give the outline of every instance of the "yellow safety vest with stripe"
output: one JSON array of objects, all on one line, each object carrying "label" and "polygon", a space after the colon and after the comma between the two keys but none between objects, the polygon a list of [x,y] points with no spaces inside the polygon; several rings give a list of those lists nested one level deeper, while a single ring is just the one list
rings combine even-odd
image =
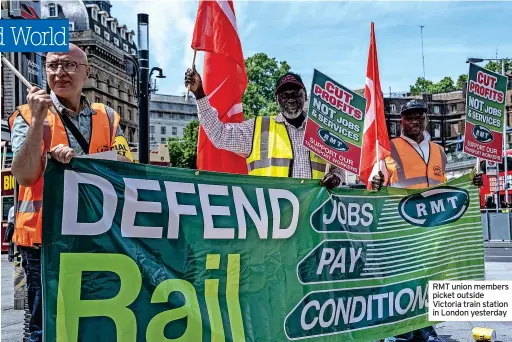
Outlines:
[{"label": "yellow safety vest with stripe", "polygon": [[386,158],[386,167],[391,174],[390,181],[390,185],[396,187],[412,189],[426,188],[446,182],[446,155],[441,146],[429,141],[429,159],[427,163],[411,144],[404,139],[400,137],[391,140],[391,158]]},{"label": "yellow safety vest with stripe", "polygon": [[[17,245],[31,247],[35,245],[40,245],[42,241],[42,210],[43,188],[43,178],[41,173],[41,177],[31,186],[19,186],[18,204],[15,222],[15,230],[13,236],[13,240]],[[120,121],[119,115],[115,113],[112,130],[110,130],[109,118],[104,105],[99,103],[94,103],[90,105],[96,114],[91,116],[92,124],[92,129],[89,147],[89,154],[105,151],[111,147],[115,140],[115,134]],[[43,168],[45,161],[45,152],[59,144],[63,144],[69,146],[69,138],[61,120],[58,115],[49,110],[47,114],[46,120],[48,124],[51,137],[50,141],[43,142],[41,148],[43,152]],[[28,105],[22,105],[9,118],[9,124],[12,132],[14,120],[20,114],[29,125],[30,125],[32,116]]]},{"label": "yellow safety vest with stripe", "polygon": [[[246,159],[249,175],[280,177],[291,177],[291,171],[293,164],[293,150],[286,126],[284,123],[275,122],[275,116],[258,116],[255,120],[255,126],[253,136],[252,150],[250,154]],[[315,154],[310,152],[311,175],[312,179],[321,179],[325,176],[326,162]]]}]

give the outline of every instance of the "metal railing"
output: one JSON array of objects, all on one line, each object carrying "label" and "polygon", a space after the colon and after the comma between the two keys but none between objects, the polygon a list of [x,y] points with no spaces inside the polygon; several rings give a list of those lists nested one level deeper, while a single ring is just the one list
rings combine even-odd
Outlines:
[{"label": "metal railing", "polygon": [[512,242],[512,208],[499,208],[497,209],[481,209],[481,217],[484,241],[495,242]]}]

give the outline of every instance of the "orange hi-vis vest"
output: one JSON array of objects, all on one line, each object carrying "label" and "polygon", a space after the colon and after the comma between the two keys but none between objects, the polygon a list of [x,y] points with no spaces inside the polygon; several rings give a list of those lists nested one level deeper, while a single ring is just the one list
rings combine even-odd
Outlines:
[{"label": "orange hi-vis vest", "polygon": [[[42,210],[43,188],[43,175],[32,185],[27,187],[19,185],[19,190],[17,210],[15,222],[15,230],[13,236],[13,240],[17,245],[32,247],[36,245],[40,245],[42,240]],[[120,119],[119,115],[116,112],[111,132],[108,115],[104,105],[100,103],[94,103],[90,106],[95,112],[91,117],[91,137],[89,145],[89,154],[100,152],[108,150],[112,146]],[[42,146],[44,160],[45,156],[45,152],[57,145],[62,144],[69,146],[69,138],[61,120],[59,116],[48,110],[46,120],[49,125],[51,136],[50,146],[45,151],[44,140]],[[32,116],[28,105],[22,105],[9,118],[9,125],[12,132],[15,117],[20,114],[29,125],[30,125]]]},{"label": "orange hi-vis vest", "polygon": [[423,158],[412,145],[403,138],[399,137],[391,140],[391,158],[386,158],[386,167],[391,174],[390,181],[390,185],[396,187],[412,189],[426,188],[446,182],[445,167],[446,169],[446,155],[440,146],[430,141],[429,146],[430,150],[428,163],[426,163]]}]

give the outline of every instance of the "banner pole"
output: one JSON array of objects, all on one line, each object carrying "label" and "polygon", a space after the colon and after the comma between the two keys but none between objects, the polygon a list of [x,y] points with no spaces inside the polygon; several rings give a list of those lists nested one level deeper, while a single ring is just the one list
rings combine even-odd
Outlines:
[{"label": "banner pole", "polygon": [[480,159],[478,156],[476,159],[476,173],[477,175],[480,171]]},{"label": "banner pole", "polygon": [[[194,70],[195,66],[195,62],[197,50],[195,48],[194,51],[192,66],[192,70]],[[187,92],[186,94],[185,101],[188,101],[190,89],[190,84],[187,88]]]}]

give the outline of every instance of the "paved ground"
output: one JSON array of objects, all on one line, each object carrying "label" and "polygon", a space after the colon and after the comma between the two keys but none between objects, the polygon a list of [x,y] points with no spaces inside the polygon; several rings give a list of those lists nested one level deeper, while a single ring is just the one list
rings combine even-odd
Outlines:
[{"label": "paved ground", "polygon": [[7,254],[2,254],[1,259],[1,341],[16,342],[22,342],[23,330],[24,310],[14,310],[14,305],[13,270],[13,263],[7,261]]},{"label": "paved ground", "polygon": [[[6,254],[1,256],[1,341],[16,342],[22,342],[23,324],[23,310],[13,310],[13,286],[12,284],[13,264],[8,262]],[[472,337],[472,327],[483,327],[496,329],[497,333],[497,341],[506,342],[512,342],[512,322],[447,322],[436,325],[436,329],[438,334],[443,342],[465,342],[474,341]],[[485,256],[486,280],[512,280],[512,248],[485,248]]]}]

